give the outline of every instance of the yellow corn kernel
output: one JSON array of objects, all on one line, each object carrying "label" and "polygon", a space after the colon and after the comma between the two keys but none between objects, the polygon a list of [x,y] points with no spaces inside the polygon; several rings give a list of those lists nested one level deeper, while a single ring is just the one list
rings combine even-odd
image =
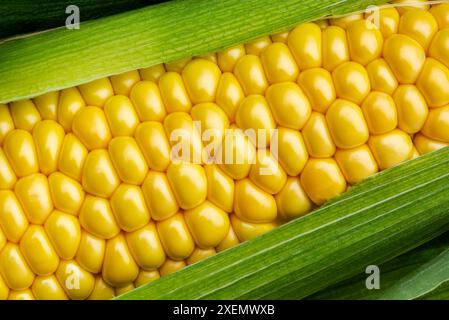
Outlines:
[{"label": "yellow corn kernel", "polygon": [[434,35],[438,30],[438,25],[436,20],[429,11],[415,10],[409,10],[401,16],[400,21],[398,33],[403,34],[413,39],[419,43],[426,51]]},{"label": "yellow corn kernel", "polygon": [[[0,252],[6,244],[7,242],[6,236],[5,236],[3,231],[2,230],[0,226]],[[1,288],[1,284],[0,286]]]},{"label": "yellow corn kernel", "polygon": [[302,186],[309,197],[315,204],[320,205],[334,197],[342,193],[346,190],[346,181],[335,160],[331,158],[327,159],[309,159],[300,177]]},{"label": "yellow corn kernel", "polygon": [[269,146],[272,132],[275,129],[276,125],[265,97],[258,95],[251,95],[244,98],[240,104],[235,115],[236,119],[236,123],[241,129],[246,130],[250,129],[254,130],[255,139],[249,139],[258,147],[263,147]]},{"label": "yellow corn kernel", "polygon": [[121,233],[114,238],[107,240],[104,261],[102,271],[102,275],[105,282],[112,286],[116,287],[123,286],[134,281],[137,277],[139,270],[138,266],[134,260],[126,242],[125,236]]},{"label": "yellow corn kernel", "polygon": [[449,69],[441,63],[434,59],[428,58],[425,63],[421,73],[418,78],[416,85],[424,96],[426,100],[430,107],[440,107],[449,104]]},{"label": "yellow corn kernel", "polygon": [[447,53],[449,49],[449,27],[438,32],[437,32],[430,46],[429,51],[429,56],[436,59],[442,63],[447,67],[449,68],[449,58],[447,54]]},{"label": "yellow corn kernel", "polygon": [[210,157],[204,161],[212,162],[210,158],[213,158],[218,147],[220,147],[226,130],[229,126],[229,120],[225,112],[218,106],[214,103],[201,103],[194,106],[191,111],[192,120],[201,123],[200,131],[202,140],[205,144],[204,155]]},{"label": "yellow corn kernel", "polygon": [[83,231],[81,237],[79,247],[76,256],[76,260],[82,268],[92,273],[100,273],[104,257],[106,244],[104,240],[96,237],[92,235],[87,232]]},{"label": "yellow corn kernel", "polygon": [[268,83],[259,57],[255,55],[249,54],[240,58],[237,62],[234,69],[234,74],[237,79],[242,87],[246,95],[257,94],[263,94],[268,86]]},{"label": "yellow corn kernel", "polygon": [[274,42],[287,43],[288,35],[289,35],[289,31],[284,31],[286,32],[282,32],[274,34],[270,36],[273,43]]},{"label": "yellow corn kernel", "polygon": [[262,150],[262,149],[257,152],[256,161],[252,166],[249,175],[249,177],[253,183],[257,185],[258,187],[271,194],[276,194],[281,190],[285,183],[287,179],[287,175],[278,162],[273,156],[269,150]]},{"label": "yellow corn kernel", "polygon": [[0,146],[8,133],[14,129],[14,123],[11,116],[8,106],[5,104],[0,104]]},{"label": "yellow corn kernel", "polygon": [[398,129],[396,129],[388,133],[381,135],[372,135],[369,140],[368,144],[381,170],[388,168],[409,159],[411,157],[413,150],[413,144],[409,135]]},{"label": "yellow corn kernel", "polygon": [[166,110],[164,105],[162,99],[158,86],[154,82],[150,81],[138,81],[132,88],[130,94],[130,98],[132,102],[141,121],[163,121],[166,115]]},{"label": "yellow corn kernel", "polygon": [[207,179],[207,199],[215,205],[227,212],[231,212],[233,208],[234,192],[234,181],[227,175],[217,166],[213,164],[211,164],[204,167]]},{"label": "yellow corn kernel", "polygon": [[181,208],[187,210],[195,207],[204,201],[207,196],[207,178],[203,167],[197,164],[193,164],[188,162],[180,162],[178,163],[171,163],[167,170],[167,177],[178,203]]},{"label": "yellow corn kernel", "polygon": [[15,173],[19,177],[23,177],[29,175],[33,173],[37,173],[39,169],[37,156],[35,147],[32,136],[29,132],[20,129],[16,129],[9,133],[5,139],[3,143],[3,149]]},{"label": "yellow corn kernel", "polygon": [[136,83],[140,80],[140,76],[139,71],[135,70],[134,70],[132,71],[131,71],[116,75],[110,77],[110,80],[115,94],[118,95],[129,95],[131,89],[134,85]]},{"label": "yellow corn kernel", "polygon": [[104,112],[110,128],[113,137],[124,136],[132,136],[139,122],[137,114],[131,101],[127,96],[119,95],[115,95],[106,101],[104,108]]},{"label": "yellow corn kernel", "polygon": [[83,97],[86,104],[99,107],[103,107],[105,103],[108,99],[114,95],[113,89],[109,78],[101,78],[78,86],[80,92]]},{"label": "yellow corn kernel", "polygon": [[57,116],[59,97],[59,91],[52,91],[33,98],[33,101],[40,114],[42,119],[51,120],[57,121]]},{"label": "yellow corn kernel", "polygon": [[418,132],[414,137],[413,143],[420,155],[424,154],[438,150],[447,146],[449,146],[449,143],[439,141],[428,138],[422,134]]},{"label": "yellow corn kernel", "polygon": [[188,257],[193,251],[195,247],[194,241],[189,231],[183,216],[183,214],[179,213],[174,216],[165,220],[157,222],[157,228],[160,239],[167,255],[169,257],[174,260],[182,260]]},{"label": "yellow corn kernel", "polygon": [[184,215],[185,221],[197,245],[201,248],[210,248],[219,245],[226,236],[227,235],[230,223],[227,213],[225,212],[208,201],[205,201],[200,205],[192,209],[184,211]]},{"label": "yellow corn kernel", "polygon": [[9,292],[10,291],[9,288],[3,279],[1,275],[0,276],[0,300],[6,300],[8,298]]},{"label": "yellow corn kernel", "polygon": [[216,53],[208,53],[210,54],[206,54],[195,57],[201,59],[202,59],[206,60],[215,64],[217,64],[217,58]]},{"label": "yellow corn kernel", "polygon": [[136,287],[139,287],[143,285],[154,281],[160,278],[160,275],[158,271],[157,270],[149,271],[141,270],[139,273],[139,274],[134,283]]},{"label": "yellow corn kernel", "polygon": [[0,253],[0,273],[3,279],[7,285],[11,290],[24,290],[30,287],[34,280],[34,275],[24,258],[20,250],[18,245],[12,243],[8,243],[3,249]]},{"label": "yellow corn kernel", "polygon": [[37,173],[25,177],[18,180],[14,190],[28,218],[31,223],[38,224],[42,224],[53,210],[53,205],[47,178],[43,174]]},{"label": "yellow corn kernel", "polygon": [[68,298],[60,284],[58,282],[57,278],[53,275],[49,275],[47,276],[38,276],[33,283],[32,288],[32,292],[35,298],[39,300],[67,300]]},{"label": "yellow corn kernel", "polygon": [[17,180],[17,178],[11,166],[8,161],[4,152],[0,147],[0,168],[3,168],[0,172],[0,190],[3,189],[12,189],[14,186]]},{"label": "yellow corn kernel", "polygon": [[268,81],[272,84],[287,81],[295,81],[298,75],[299,71],[298,67],[289,49],[286,44],[282,43],[273,43],[268,46],[261,54],[261,58],[262,64],[266,73]]},{"label": "yellow corn kernel", "polygon": [[297,176],[302,170],[306,163],[308,159],[308,154],[307,149],[302,136],[300,132],[295,130],[279,127],[278,130],[278,158],[279,162],[285,171],[289,176]]},{"label": "yellow corn kernel", "polygon": [[167,275],[175,272],[182,269],[183,268],[187,265],[185,261],[184,260],[178,261],[167,259],[164,264],[163,264],[159,270],[160,276],[165,276]]},{"label": "yellow corn kernel", "polygon": [[395,34],[386,39],[384,44],[383,53],[384,58],[391,68],[399,83],[404,84],[412,84],[416,81],[424,63],[426,58],[424,49],[414,40],[407,36],[400,34]]},{"label": "yellow corn kernel", "polygon": [[180,111],[189,112],[191,108],[192,104],[185,88],[183,82],[182,78],[180,74],[175,72],[168,72],[163,74],[159,80],[159,87],[162,98],[165,106],[168,113]]},{"label": "yellow corn kernel", "polygon": [[239,104],[243,100],[244,96],[243,90],[235,76],[231,72],[226,72],[222,74],[217,90],[216,98],[215,103],[222,108],[227,115],[230,121],[233,122],[234,120],[235,113]]},{"label": "yellow corn kernel", "polygon": [[[392,3],[400,5],[397,8],[398,12],[402,15],[410,10],[415,11],[413,10],[419,9],[419,11],[429,10],[429,4],[425,3],[428,0],[393,0]],[[421,1],[424,4],[420,4]],[[409,3],[411,5],[405,5]]]},{"label": "yellow corn kernel", "polygon": [[69,213],[75,215],[77,215],[81,206],[83,202],[85,193],[81,185],[75,180],[65,175],[60,172],[55,172],[48,177],[48,181],[50,189],[51,195],[55,208],[61,211]]},{"label": "yellow corn kernel", "polygon": [[227,249],[235,246],[239,244],[240,242],[236,234],[233,229],[231,224],[230,224],[228,232],[226,236],[225,237],[215,249],[218,252],[223,251]]},{"label": "yellow corn kernel", "polygon": [[383,39],[382,34],[376,26],[368,20],[358,20],[349,24],[347,28],[347,33],[348,43],[351,60],[359,63],[365,65],[381,56],[382,51]]},{"label": "yellow corn kernel", "polygon": [[32,101],[28,99],[17,101],[10,103],[10,112],[16,128],[26,130],[31,132],[36,124],[41,121],[41,117],[36,107]]},{"label": "yellow corn kernel", "polygon": [[383,92],[387,94],[392,95],[398,85],[398,83],[391,69],[388,65],[384,59],[377,59],[368,64],[366,68],[370,81],[371,87],[373,91],[378,91]]},{"label": "yellow corn kernel", "polygon": [[135,287],[133,283],[129,283],[129,284],[115,288],[115,295],[118,296],[119,296],[128,292],[134,289],[135,289]]},{"label": "yellow corn kernel", "polygon": [[20,242],[20,249],[29,266],[33,272],[39,275],[50,275],[56,271],[59,263],[59,258],[42,226],[35,225],[31,225],[24,234]]},{"label": "yellow corn kernel", "polygon": [[63,173],[72,178],[77,180],[81,180],[82,169],[86,158],[88,153],[86,148],[73,133],[68,133],[65,137],[61,148],[58,165],[58,169]]},{"label": "yellow corn kernel", "polygon": [[226,131],[224,143],[223,145],[219,150],[217,157],[219,163],[219,167],[228,175],[232,178],[237,180],[246,177],[250,170],[251,164],[254,162],[256,150],[253,144],[249,140],[242,130],[237,128],[232,128]]},{"label": "yellow corn kernel", "polygon": [[418,132],[423,126],[426,120],[428,113],[428,109],[425,100],[417,88],[412,85],[400,85],[393,96],[396,105],[398,116],[398,127],[407,133],[412,134]]},{"label": "yellow corn kernel", "polygon": [[234,69],[236,63],[239,59],[240,58],[245,55],[246,51],[245,50],[245,45],[241,44],[223,50],[217,53],[218,66],[219,66],[222,72],[232,72]]},{"label": "yellow corn kernel", "polygon": [[392,35],[393,34],[397,33],[399,26],[399,22],[400,16],[396,8],[392,7],[386,7],[388,8],[383,8],[379,10],[379,29],[385,39]]},{"label": "yellow corn kernel", "polygon": [[72,130],[72,126],[73,120],[78,111],[82,109],[86,104],[81,95],[79,91],[76,87],[72,87],[67,89],[61,90],[57,112],[58,122],[60,124],[63,126],[66,132],[70,132]]},{"label": "yellow corn kernel", "polygon": [[334,143],[331,137],[326,121],[325,116],[320,113],[313,111],[308,121],[304,127],[302,133],[304,140],[305,144],[307,147],[308,153],[311,157],[315,157],[324,158],[331,157],[335,152],[336,148]]},{"label": "yellow corn kernel", "polygon": [[331,18],[329,19],[329,23],[333,26],[338,26],[344,29],[346,29],[348,25],[354,21],[361,20],[363,19],[363,14],[361,13],[356,13],[348,15],[347,15],[337,18]]},{"label": "yellow corn kernel", "polygon": [[280,192],[275,195],[276,204],[279,215],[285,220],[290,220],[296,218],[305,214],[311,211],[313,207],[313,205],[301,185],[299,177],[289,177]]},{"label": "yellow corn kernel", "polygon": [[270,231],[277,227],[277,225],[275,222],[261,223],[253,223],[247,222],[238,218],[235,214],[231,214],[230,218],[232,226],[240,242],[245,242]]},{"label": "yellow corn kernel", "polygon": [[64,138],[65,133],[63,127],[53,120],[45,120],[36,124],[33,131],[33,136],[37,154],[40,170],[43,174],[48,175],[57,170],[58,160],[60,151]]},{"label": "yellow corn kernel", "polygon": [[147,224],[150,220],[150,215],[143,196],[141,188],[137,186],[125,184],[121,184],[116,190],[110,199],[111,207],[120,228],[128,232],[136,230]]},{"label": "yellow corn kernel", "polygon": [[111,133],[103,110],[97,107],[88,106],[81,109],[74,117],[72,125],[72,129],[74,133],[87,148],[89,150],[102,148],[106,148],[111,138]]},{"label": "yellow corn kernel", "polygon": [[327,70],[320,68],[313,68],[302,72],[301,73],[298,78],[298,83],[307,96],[310,101],[313,110],[318,112],[325,113],[329,107],[336,98],[336,94],[331,75]]},{"label": "yellow corn kernel", "polygon": [[56,251],[61,258],[68,260],[73,258],[77,251],[81,237],[81,228],[78,219],[72,215],[55,210],[48,218],[44,226],[47,233]]},{"label": "yellow corn kernel", "polygon": [[213,102],[215,99],[216,92],[221,74],[220,70],[216,64],[204,59],[192,59],[184,68],[182,72],[182,77],[188,93],[193,104],[205,102]]},{"label": "yellow corn kernel", "polygon": [[82,184],[86,192],[103,197],[107,197],[111,196],[115,189],[116,189],[120,182],[119,178],[114,168],[111,160],[107,151],[102,149],[94,150],[89,153],[85,161],[82,176]]},{"label": "yellow corn kernel", "polygon": [[195,249],[191,255],[186,259],[188,265],[193,264],[200,261],[212,256],[216,254],[216,250],[213,248],[203,249],[199,248],[195,248]]},{"label": "yellow corn kernel", "polygon": [[441,3],[443,4],[439,4],[433,5],[429,11],[434,17],[438,23],[439,29],[444,29],[448,27],[449,27],[449,3]]},{"label": "yellow corn kernel", "polygon": [[179,209],[176,200],[165,173],[162,172],[150,171],[145,179],[141,188],[152,219],[159,221],[170,217],[176,213]]},{"label": "yellow corn kernel", "polygon": [[368,96],[363,103],[361,107],[369,129],[371,134],[382,134],[392,130],[396,128],[398,121],[397,116],[397,112],[395,103],[391,96],[385,93],[377,91],[372,91]]},{"label": "yellow corn kernel", "polygon": [[365,143],[364,145],[351,149],[344,150],[338,149],[335,155],[335,159],[347,181],[351,184],[355,184],[361,181],[377,172],[378,170],[377,164],[368,146]]},{"label": "yellow corn kernel", "polygon": [[268,36],[264,36],[249,42],[245,44],[245,49],[247,54],[249,54],[259,56],[262,52],[266,48],[272,43],[271,38]]},{"label": "yellow corn kernel", "polygon": [[414,145],[412,152],[412,156],[411,154],[410,160],[418,158],[420,155],[418,151],[415,147]]},{"label": "yellow corn kernel", "polygon": [[155,224],[152,222],[142,228],[130,233],[126,233],[126,238],[129,249],[137,264],[144,270],[153,270],[158,268],[165,262],[165,253],[156,228]]},{"label": "yellow corn kernel", "polygon": [[170,145],[162,124],[155,121],[148,121],[140,124],[137,128],[134,136],[150,168],[157,171],[165,171],[170,162]]},{"label": "yellow corn kernel", "polygon": [[165,69],[164,64],[159,64],[147,68],[139,69],[140,77],[141,75],[142,80],[151,81],[157,83],[162,75],[165,73]]},{"label": "yellow corn kernel", "polygon": [[337,97],[351,101],[357,104],[361,104],[362,102],[369,93],[371,89],[370,85],[370,81],[366,70],[363,66],[355,62],[351,61],[342,64],[338,67],[332,72]]},{"label": "yellow corn kernel", "polygon": [[422,133],[428,137],[432,139],[444,142],[449,142],[449,105],[439,108],[435,108],[430,110],[426,121],[422,129]]},{"label": "yellow corn kernel", "polygon": [[281,126],[298,130],[302,129],[302,128],[310,116],[312,109],[308,99],[298,85],[292,82],[284,82],[282,83],[274,84],[267,89],[266,94],[266,99],[270,107],[276,122]]},{"label": "yellow corn kernel", "polygon": [[84,202],[80,210],[79,218],[81,226],[90,233],[98,237],[105,239],[109,239],[114,237],[118,234],[120,230],[116,222],[108,200],[90,195],[86,195]]},{"label": "yellow corn kernel", "polygon": [[174,160],[178,161],[182,160],[187,161],[191,161],[195,163],[201,163],[202,159],[202,141],[200,132],[197,129],[190,114],[183,112],[175,112],[170,114],[165,118],[164,123],[165,130],[168,138],[173,147],[170,156],[172,161]]},{"label": "yellow corn kernel", "polygon": [[363,144],[366,143],[369,137],[369,131],[362,112],[359,106],[349,101],[338,99],[331,105],[326,114],[326,118],[329,130],[336,145],[340,148],[348,149],[349,148],[354,148]]},{"label": "yellow corn kernel", "polygon": [[115,292],[113,288],[106,283],[101,276],[96,276],[95,278],[95,282],[94,287],[89,297],[88,296],[88,300],[107,300],[111,299],[115,296]]},{"label": "yellow corn kernel", "polygon": [[191,61],[191,58],[186,58],[184,59],[183,59],[175,61],[169,63],[165,63],[165,68],[167,72],[172,72],[181,73],[186,64],[190,61]]},{"label": "yellow corn kernel", "polygon": [[130,184],[141,185],[148,171],[148,167],[144,157],[133,137],[118,137],[111,140],[108,147],[110,156],[116,170],[121,180],[126,183]]},{"label": "yellow corn kernel", "polygon": [[277,216],[277,209],[274,197],[261,189],[248,179],[243,179],[235,182],[235,189],[234,210],[236,215],[243,220],[255,223],[264,223],[274,221]]},{"label": "yellow corn kernel", "polygon": [[75,300],[80,300],[88,298],[92,292],[94,288],[95,282],[95,277],[90,273],[83,269],[76,261],[72,260],[61,260],[58,268],[56,272],[56,277],[59,283],[69,298]]},{"label": "yellow corn kernel", "polygon": [[337,26],[330,26],[323,29],[322,34],[322,53],[323,67],[330,71],[334,70],[336,67],[344,62],[349,61],[349,52],[347,40],[345,30]]},{"label": "yellow corn kernel", "polygon": [[288,37],[288,45],[300,69],[302,70],[321,66],[322,60],[322,48],[321,29],[316,23],[305,23],[298,26],[291,31]]},{"label": "yellow corn kernel", "polygon": [[26,290],[16,291],[10,291],[8,298],[8,300],[35,300],[35,299],[31,290],[27,289]]},{"label": "yellow corn kernel", "polygon": [[29,224],[27,218],[24,213],[20,204],[15,195],[12,191],[8,190],[0,190],[0,225],[5,235],[9,241],[14,242],[18,242],[27,228]]}]

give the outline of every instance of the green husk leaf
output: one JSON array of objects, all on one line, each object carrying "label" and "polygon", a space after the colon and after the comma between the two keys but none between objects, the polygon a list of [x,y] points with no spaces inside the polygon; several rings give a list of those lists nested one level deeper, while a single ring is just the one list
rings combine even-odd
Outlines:
[{"label": "green husk leaf", "polygon": [[428,293],[416,299],[421,300],[449,300],[449,281],[446,281],[441,284],[436,288]]},{"label": "green husk leaf", "polygon": [[[440,259],[446,255],[449,248],[449,232],[445,234],[417,248],[398,257],[379,266],[380,274],[380,288],[368,290],[365,283],[368,276],[364,272],[352,278],[325,289],[307,298],[314,300],[364,300],[387,299],[427,299],[446,294],[449,288],[445,288],[446,280],[445,276],[441,277],[439,271],[448,272],[444,270],[438,270],[434,273],[428,272],[439,264]],[[406,279],[412,279],[412,274],[416,276],[413,279],[417,282],[411,282]],[[443,282],[441,284],[435,284],[435,278],[437,283]],[[447,269],[447,265],[441,267]],[[405,286],[406,282],[409,286]]]},{"label": "green husk leaf", "polygon": [[47,92],[73,86],[103,77],[153,65],[212,52],[268,34],[288,29],[301,22],[363,9],[372,4],[386,3],[386,0],[285,0],[281,1],[263,0],[182,0],[159,4],[121,14],[82,23],[79,30],[69,30],[63,27],[23,38],[6,41],[0,44],[0,103],[31,97]]},{"label": "green husk leaf", "polygon": [[144,286],[120,297],[122,299],[296,299],[306,297],[332,285],[363,272],[368,265],[380,265],[436,237],[449,229],[449,147],[437,152],[429,154],[377,174],[310,214],[282,226],[264,235]]},{"label": "green husk leaf", "polygon": [[63,26],[68,16],[65,11],[67,6],[72,5],[76,5],[80,9],[81,15],[81,19],[85,21],[123,12],[142,7],[149,4],[162,1],[146,0],[123,0],[119,1],[113,0],[43,0],[39,1],[31,0],[2,0],[0,3],[0,12],[3,13],[0,18],[0,38],[4,38],[9,36],[48,29]]}]

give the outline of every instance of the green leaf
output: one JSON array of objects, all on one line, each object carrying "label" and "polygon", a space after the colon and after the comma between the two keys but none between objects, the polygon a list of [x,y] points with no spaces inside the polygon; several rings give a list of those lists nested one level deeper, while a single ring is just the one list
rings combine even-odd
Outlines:
[{"label": "green leaf", "polygon": [[0,103],[31,97],[50,91],[70,87],[99,78],[161,63],[212,52],[265,35],[290,28],[301,22],[308,21],[332,14],[338,14],[363,9],[372,4],[386,2],[386,0],[286,0],[279,1],[265,0],[183,0],[164,3],[109,17],[82,23],[79,30],[57,29],[24,38],[7,41],[0,43]]},{"label": "green leaf", "polygon": [[449,281],[446,281],[441,284],[436,288],[428,293],[418,298],[420,300],[449,300]]},{"label": "green leaf", "polygon": [[42,0],[38,1],[32,0],[2,0],[0,3],[0,12],[5,13],[0,16],[0,38],[4,38],[8,36],[63,26],[69,14],[66,14],[66,7],[70,5],[75,5],[79,7],[82,21],[85,21],[123,12],[141,7],[156,2],[147,0],[123,0],[119,1],[113,0]]},{"label": "green leaf", "polygon": [[[364,272],[352,278],[325,289],[307,298],[312,300],[323,299],[327,300],[332,299],[344,300],[348,299],[355,300],[361,300],[386,299],[387,293],[390,299],[400,299],[404,298],[404,293],[400,290],[393,294],[392,289],[399,286],[412,274],[417,274],[419,270],[423,270],[437,262],[440,255],[448,250],[449,246],[449,232],[417,248],[379,266],[380,274],[380,289],[376,290],[369,290],[366,288],[365,281],[368,275]],[[415,288],[417,291],[414,298],[420,297],[425,298],[434,297],[440,290],[444,292],[444,286],[437,286],[437,288],[422,296],[422,292],[428,291],[424,287],[428,284],[426,283],[422,286],[418,286],[418,281]],[[437,274],[421,273],[427,281],[431,281],[431,278]],[[444,276],[441,280],[445,280]]]},{"label": "green leaf", "polygon": [[397,299],[408,300],[417,298],[426,294],[432,291],[443,283],[449,280],[449,247],[439,255],[424,265],[397,281],[396,283],[386,290],[383,293],[379,298],[382,299]]},{"label": "green leaf", "polygon": [[414,248],[449,230],[449,147],[382,172],[353,187],[346,193],[308,215],[284,225],[260,237],[214,256],[119,297],[123,299],[292,299],[303,298],[341,281],[363,272],[368,265],[378,265]]}]

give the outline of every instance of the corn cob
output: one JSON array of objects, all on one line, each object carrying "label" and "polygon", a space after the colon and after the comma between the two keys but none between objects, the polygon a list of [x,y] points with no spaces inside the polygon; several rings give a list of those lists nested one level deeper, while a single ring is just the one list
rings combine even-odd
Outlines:
[{"label": "corn cob", "polygon": [[[71,88],[0,106],[0,299],[108,299],[271,230],[281,223],[305,214],[376,172],[449,144],[449,32],[449,3],[419,9],[407,7],[380,9],[379,27],[361,14],[300,25],[290,31],[265,37],[212,54],[120,74]],[[260,129],[274,135],[250,136],[243,130]],[[242,159],[238,163],[225,161],[228,145],[231,154]],[[186,145],[180,161],[176,136]]]}]

